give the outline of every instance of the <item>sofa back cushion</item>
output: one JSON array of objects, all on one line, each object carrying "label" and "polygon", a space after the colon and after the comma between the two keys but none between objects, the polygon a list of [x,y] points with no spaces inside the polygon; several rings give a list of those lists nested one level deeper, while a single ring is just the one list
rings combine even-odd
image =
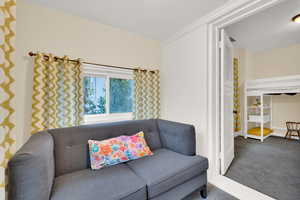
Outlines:
[{"label": "sofa back cushion", "polygon": [[54,139],[55,170],[55,175],[56,177],[64,174],[73,172],[79,170],[85,169],[90,167],[89,153],[88,148],[88,140],[104,140],[110,138],[116,137],[122,135],[132,135],[142,131],[145,133],[145,139],[151,150],[154,150],[162,147],[162,146],[156,120],[150,119],[152,120],[135,120],[119,122],[98,124],[88,125],[84,125],[76,127],[54,129],[47,131],[52,135]]}]

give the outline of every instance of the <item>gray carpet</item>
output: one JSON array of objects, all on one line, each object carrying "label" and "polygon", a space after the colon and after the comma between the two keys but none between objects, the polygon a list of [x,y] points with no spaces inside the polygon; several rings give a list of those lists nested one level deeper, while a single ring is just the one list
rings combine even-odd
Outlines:
[{"label": "gray carpet", "polygon": [[277,137],[268,137],[262,144],[260,141],[252,139],[245,139],[242,137],[237,137],[235,140],[235,158],[228,171],[226,176],[240,183],[252,188],[276,199],[283,200],[300,200],[300,141],[296,140],[289,140]]},{"label": "gray carpet", "polygon": [[[239,200],[237,199],[225,192],[212,185],[208,185],[208,196],[206,200]],[[205,200],[200,196],[200,192],[199,191],[194,193],[193,194],[185,199],[186,200]]]}]

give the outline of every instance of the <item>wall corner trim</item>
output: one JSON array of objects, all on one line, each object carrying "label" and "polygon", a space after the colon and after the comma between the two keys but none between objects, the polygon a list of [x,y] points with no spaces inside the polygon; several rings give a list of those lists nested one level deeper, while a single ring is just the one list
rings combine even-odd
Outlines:
[{"label": "wall corner trim", "polygon": [[220,7],[210,12],[206,15],[200,18],[194,22],[186,26],[179,31],[175,33],[170,37],[162,42],[162,47],[166,46],[175,41],[179,39],[185,35],[195,30],[199,27],[203,25],[206,25],[211,22],[216,22],[219,20],[221,21],[225,15],[228,17],[228,12],[232,12],[231,16],[232,15],[238,14],[241,10],[245,9],[245,5],[248,7],[261,3],[263,4],[267,2],[271,5],[275,4],[272,2],[284,1],[282,0],[230,0]]}]

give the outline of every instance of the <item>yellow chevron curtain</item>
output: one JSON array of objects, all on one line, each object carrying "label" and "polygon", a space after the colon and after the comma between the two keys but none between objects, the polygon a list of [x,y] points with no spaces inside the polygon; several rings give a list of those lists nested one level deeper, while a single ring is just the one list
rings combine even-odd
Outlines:
[{"label": "yellow chevron curtain", "polygon": [[0,0],[0,198],[1,200],[6,198],[6,189],[7,184],[6,173],[6,169],[8,161],[12,156],[15,150],[15,136],[13,133],[15,125],[12,115],[14,114],[14,109],[12,105],[12,101],[14,97],[14,94],[12,90],[12,85],[14,81],[12,74],[12,71],[15,66],[13,58],[14,51],[15,29],[15,23],[16,19],[15,15],[16,3],[14,0]]},{"label": "yellow chevron curtain", "polygon": [[234,128],[235,132],[237,132],[241,130],[240,112],[240,101],[239,84],[239,63],[237,58],[234,58],[234,92],[234,109],[235,113],[234,118]]},{"label": "yellow chevron curtain", "polygon": [[134,119],[144,119],[159,118],[160,116],[160,77],[158,69],[153,71],[147,70],[136,69],[134,72],[135,89],[134,96]]},{"label": "yellow chevron curtain", "polygon": [[69,58],[66,56],[61,59],[57,59],[51,54],[37,53],[34,62],[33,92],[32,103],[32,114],[31,133],[33,134],[39,131],[48,129],[66,127],[80,125],[83,120],[83,90],[81,64],[80,60],[76,62],[69,61]]}]

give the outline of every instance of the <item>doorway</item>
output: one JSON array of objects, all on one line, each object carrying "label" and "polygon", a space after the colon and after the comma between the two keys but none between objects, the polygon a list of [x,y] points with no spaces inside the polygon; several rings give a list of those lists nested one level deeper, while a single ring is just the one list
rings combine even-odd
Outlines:
[{"label": "doorway", "polygon": [[213,184],[227,192],[233,194],[240,199],[247,199],[250,195],[252,199],[272,199],[272,198],[257,191],[236,182],[222,175],[221,170],[220,154],[221,146],[221,139],[220,135],[221,131],[221,113],[219,112],[221,107],[220,102],[220,97],[221,93],[220,86],[220,73],[219,65],[220,61],[219,56],[221,52],[218,51],[219,43],[218,38],[222,29],[229,25],[241,20],[249,16],[262,11],[283,1],[281,0],[260,0],[254,1],[246,0],[237,2],[234,6],[221,10],[214,16],[207,20],[208,41],[208,45],[207,49],[208,55],[208,97],[209,106],[208,111],[208,124],[209,146],[210,168],[210,179]]},{"label": "doorway", "polygon": [[[267,133],[264,136],[265,129],[271,129],[272,125],[272,120],[268,118],[265,118],[264,114],[265,110],[270,109],[270,104],[266,104],[267,101],[270,102],[272,98],[270,93],[264,93],[258,95],[256,94],[251,96],[255,97],[255,95],[260,97],[259,100],[257,98],[253,98],[255,102],[250,104],[245,104],[246,110],[247,110],[249,106],[252,110],[252,107],[258,108],[264,112],[258,116],[262,116],[263,122],[259,122],[254,118],[251,119],[253,124],[259,127],[253,127],[253,129],[256,129],[264,134],[262,135],[250,137],[259,140],[244,140],[244,136],[249,138],[248,128],[246,126],[245,130],[240,133],[242,137],[240,137],[235,141],[239,144],[236,146],[239,151],[247,150],[253,146],[258,145],[256,149],[261,149],[255,156],[254,150],[248,155],[252,160],[249,162],[253,165],[263,166],[263,161],[268,158],[269,153],[273,150],[272,154],[277,149],[274,149],[274,144],[278,143],[282,143],[287,142],[281,138],[274,138],[270,139],[269,137],[271,134]],[[217,172],[221,175],[226,175],[227,170],[230,168],[230,164],[233,159],[233,155],[226,153],[226,150],[232,149],[232,145],[228,143],[228,140],[232,141],[232,139],[234,136],[232,127],[229,128],[228,125],[230,122],[229,118],[232,118],[233,114],[229,112],[229,110],[224,105],[224,100],[226,103],[226,99],[231,92],[226,92],[224,84],[224,80],[222,78],[226,72],[224,74],[224,70],[230,72],[229,68],[224,67],[224,62],[221,61],[224,60],[224,53],[222,53],[224,46],[222,46],[222,37],[220,37],[221,45],[219,43],[217,47],[221,46],[220,52],[216,51],[216,63],[220,62],[219,77],[221,77],[219,84],[219,90],[220,94],[219,103],[220,117],[219,115],[220,122],[219,131],[220,135],[219,142],[220,157],[219,172]],[[276,184],[271,181],[274,176],[270,176],[266,182],[261,181],[263,185],[267,185],[264,188],[258,181],[256,184],[255,180],[252,185],[247,182],[251,179],[249,176],[246,181],[233,177],[238,176],[243,177],[247,171],[245,165],[239,165],[238,173],[232,175],[226,176],[232,179],[236,180],[243,184],[253,188],[266,194],[273,197],[281,199],[285,199],[288,197],[292,197],[289,199],[297,199],[296,197],[300,194],[297,188],[290,188],[285,184],[287,190],[296,190],[288,194],[290,196],[280,196],[275,193],[279,191],[273,188],[277,188],[269,185],[273,185]],[[252,178],[257,176],[256,179],[260,179],[262,176],[255,172],[262,171],[266,169],[271,169],[264,167],[252,170],[256,173],[252,174]],[[222,32],[225,32],[224,28],[226,29],[229,25],[225,23],[227,25],[221,26],[216,28],[217,34],[215,35],[222,35]],[[275,67],[265,76],[275,73]],[[277,183],[277,186],[284,182],[284,177]],[[280,171],[280,162],[276,165],[279,167],[276,171]],[[263,10],[261,13],[269,14],[263,8]],[[289,155],[285,152],[277,152],[280,154],[284,154]],[[263,158],[259,161],[255,161],[258,157]],[[289,143],[290,146],[293,146],[294,141]],[[260,66],[260,70],[262,71],[264,67]],[[279,75],[284,73],[279,70]],[[265,141],[264,146],[260,143]],[[244,144],[244,149],[240,148]],[[279,160],[284,161],[284,157]],[[232,35],[227,33],[228,37]],[[272,112],[271,114],[265,116],[272,116]],[[297,151],[297,148],[292,148],[296,151]],[[272,164],[268,163],[274,166],[276,162]],[[259,103],[262,103],[261,108],[259,104]],[[245,156],[241,159],[245,160]],[[239,171],[240,170],[243,166],[243,170]],[[256,185],[261,185],[257,188]],[[248,114],[245,118],[249,117]],[[289,147],[285,146],[284,149]],[[276,168],[272,171],[275,172]],[[234,23],[230,23],[231,26]],[[256,117],[254,115],[250,117]],[[281,148],[280,146],[277,150]],[[292,1],[287,2],[291,3]],[[288,174],[288,171],[285,173]],[[296,120],[298,119],[296,116]],[[264,149],[264,151],[261,150]],[[279,158],[281,157],[277,156]]]}]

